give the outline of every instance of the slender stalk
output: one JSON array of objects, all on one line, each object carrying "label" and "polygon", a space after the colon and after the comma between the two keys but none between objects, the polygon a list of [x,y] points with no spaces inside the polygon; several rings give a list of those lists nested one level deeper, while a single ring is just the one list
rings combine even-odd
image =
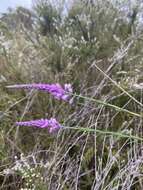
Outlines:
[{"label": "slender stalk", "polygon": [[142,107],[143,107],[143,104],[140,102],[134,97],[123,88],[119,85],[118,84],[118,83],[111,78],[101,69],[95,64],[95,66],[104,76],[105,74],[106,79],[107,78],[117,87],[128,96],[139,105]]},{"label": "slender stalk", "polygon": [[66,129],[79,130],[80,131],[89,132],[96,133],[94,132],[104,135],[109,135],[118,136],[124,138],[130,138],[131,139],[143,141],[143,138],[141,138],[137,136],[132,135],[128,135],[123,133],[110,131],[106,131],[97,129],[86,128],[80,127],[71,127],[65,126],[62,128]]},{"label": "slender stalk", "polygon": [[109,103],[103,102],[103,101],[92,98],[86,97],[82,95],[73,94],[73,96],[85,99],[85,100],[92,101],[99,104],[107,106],[113,108],[118,111],[120,112],[124,112],[137,117],[143,118],[143,115],[133,112],[123,108],[117,106]]}]

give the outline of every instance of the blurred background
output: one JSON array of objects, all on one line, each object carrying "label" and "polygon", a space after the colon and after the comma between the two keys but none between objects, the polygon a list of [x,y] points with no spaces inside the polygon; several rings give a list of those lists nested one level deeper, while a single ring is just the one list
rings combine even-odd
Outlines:
[{"label": "blurred background", "polygon": [[16,8],[18,6],[22,6],[26,8],[30,8],[28,9],[32,8],[32,0],[23,0],[25,1],[21,0],[2,0],[0,3],[0,12],[3,13],[7,11],[9,7],[10,8]]},{"label": "blurred background", "polygon": [[[143,0],[69,0],[1,0],[0,3],[0,189],[5,190],[79,190],[139,190],[143,189],[143,152],[142,148],[143,98],[142,94],[143,84]],[[73,98],[73,104],[69,105],[68,103],[56,100],[49,94],[31,90],[14,90],[5,88],[7,85],[20,84],[26,83],[59,83],[63,86],[66,82],[71,84],[74,92],[78,95]],[[55,117],[62,125],[68,127],[60,130],[56,133],[50,135],[47,129],[40,129],[28,127],[15,127],[15,121],[24,121]],[[89,132],[91,128],[93,131]]]}]

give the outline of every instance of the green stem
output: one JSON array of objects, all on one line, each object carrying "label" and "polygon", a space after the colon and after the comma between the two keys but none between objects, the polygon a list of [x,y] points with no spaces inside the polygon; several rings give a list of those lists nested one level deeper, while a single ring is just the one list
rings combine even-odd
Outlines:
[{"label": "green stem", "polygon": [[82,98],[89,101],[92,101],[99,104],[107,106],[113,108],[118,111],[121,112],[125,112],[131,115],[136,116],[142,118],[143,118],[143,116],[139,114],[128,110],[117,106],[115,105],[113,105],[109,103],[103,102],[103,101],[92,98],[86,97],[81,95],[73,94],[73,96]]},{"label": "green stem", "polygon": [[64,126],[65,129],[69,129],[82,131],[87,132],[94,132],[95,134],[95,132],[100,134],[107,135],[119,136],[125,138],[129,138],[137,140],[143,141],[143,138],[137,137],[139,136],[128,135],[123,133],[110,131],[106,131],[97,129],[86,128],[80,127],[70,127]]}]

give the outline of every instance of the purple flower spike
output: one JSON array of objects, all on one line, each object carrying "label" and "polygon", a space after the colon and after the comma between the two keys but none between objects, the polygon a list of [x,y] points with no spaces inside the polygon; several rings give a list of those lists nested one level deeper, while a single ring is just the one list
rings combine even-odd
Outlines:
[{"label": "purple flower spike", "polygon": [[16,125],[21,126],[29,126],[41,128],[48,128],[50,133],[54,132],[58,130],[62,127],[55,118],[53,118],[49,119],[50,120],[46,119],[34,120],[30,121],[16,122]]},{"label": "purple flower spike", "polygon": [[23,84],[15,85],[7,86],[7,88],[25,89],[35,89],[43,91],[48,92],[53,95],[56,99],[71,102],[71,95],[73,91],[71,84],[66,84],[65,83],[64,88],[59,84],[58,83],[56,84],[44,84],[38,83],[40,84]]}]

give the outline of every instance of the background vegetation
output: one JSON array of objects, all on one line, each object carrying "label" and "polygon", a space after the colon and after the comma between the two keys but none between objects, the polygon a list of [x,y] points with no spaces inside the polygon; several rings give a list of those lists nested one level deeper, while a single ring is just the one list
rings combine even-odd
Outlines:
[{"label": "background vegetation", "polygon": [[[53,2],[41,0],[34,3],[33,11],[19,6],[16,10],[10,10],[6,13],[1,15],[0,22],[0,142],[0,189],[5,190],[20,190],[18,189],[44,190],[139,190],[143,189],[143,158],[142,141],[131,136],[142,138],[142,115],[143,101],[142,97],[143,77],[143,38],[142,5],[139,0],[131,1],[124,1],[118,0],[114,1],[104,0],[97,1],[85,0],[77,0],[65,2],[63,1],[57,1]],[[33,82],[54,83],[71,83],[75,93],[84,97],[75,96],[73,105],[55,100],[49,95],[41,92],[33,91],[25,91],[21,90],[17,91],[6,89],[6,85],[26,83],[35,83]],[[69,128],[62,129],[56,134],[49,134],[46,129],[39,129],[24,127],[15,127],[14,123],[17,121],[44,118],[49,118],[56,117],[58,121]],[[115,109],[113,105],[120,107],[120,109]],[[78,128],[80,130],[74,130],[74,127]],[[131,114],[125,110],[130,110]],[[101,102],[94,101],[99,99]],[[89,132],[90,129],[95,131]]]}]

